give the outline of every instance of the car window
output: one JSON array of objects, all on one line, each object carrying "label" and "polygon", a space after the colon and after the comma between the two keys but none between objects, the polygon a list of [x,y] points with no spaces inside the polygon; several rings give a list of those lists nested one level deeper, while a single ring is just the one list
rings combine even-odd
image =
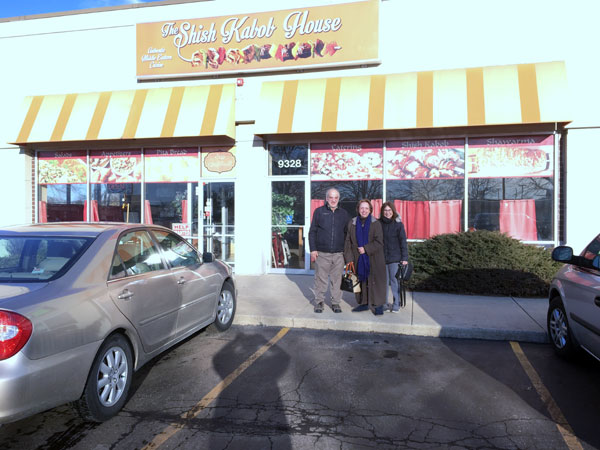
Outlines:
[{"label": "car window", "polygon": [[183,239],[175,234],[161,231],[153,231],[154,234],[167,260],[172,267],[189,266],[201,264],[201,260],[194,248]]},{"label": "car window", "polygon": [[0,236],[0,281],[38,281],[47,280],[61,274],[70,264],[80,256],[92,239],[86,238],[14,236]]},{"label": "car window", "polygon": [[581,255],[582,256],[587,260],[590,262],[597,256],[600,255],[600,235],[599,235],[585,248]]},{"label": "car window", "polygon": [[121,237],[118,242],[116,254],[113,260],[111,271],[111,278],[118,278],[123,276],[122,271],[127,275],[134,275],[164,269],[164,266],[158,250],[155,248],[149,235],[146,231],[135,231],[126,234]]}]

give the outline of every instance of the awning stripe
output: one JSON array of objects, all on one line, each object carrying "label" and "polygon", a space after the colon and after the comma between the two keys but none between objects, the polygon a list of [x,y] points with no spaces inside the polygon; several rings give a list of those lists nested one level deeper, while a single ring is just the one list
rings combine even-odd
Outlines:
[{"label": "awning stripe", "polygon": [[66,96],[66,97],[62,107],[51,137],[50,141],[59,141],[62,139],[67,123],[72,111],[75,102],[76,96],[75,94],[70,94]]},{"label": "awning stripe", "polygon": [[175,87],[172,91],[170,97],[166,115],[161,132],[160,137],[169,137],[173,136],[178,116],[180,110],[184,92],[185,87]]},{"label": "awning stripe", "polygon": [[21,127],[18,138],[19,142],[26,141],[30,134],[39,112],[43,100],[43,96],[35,96],[29,104],[28,112],[24,121]]},{"label": "awning stripe", "polygon": [[335,131],[337,127],[338,109],[340,92],[341,78],[329,78],[326,82],[322,123],[322,131]]},{"label": "awning stripe", "polygon": [[433,126],[433,72],[422,72],[417,74],[417,127],[420,128]]},{"label": "awning stripe", "polygon": [[468,121],[468,125],[481,125],[485,124],[485,104],[483,78],[483,70],[480,68],[475,68],[473,69],[467,69],[466,73],[467,81],[467,101]]},{"label": "awning stripe", "polygon": [[[569,122],[567,81],[564,62],[543,63],[381,75],[289,81],[263,82],[256,128],[258,135],[376,130],[393,130],[419,128],[473,126],[507,124]],[[314,114],[322,111],[321,123],[315,123]],[[290,91],[296,88],[296,95]]]},{"label": "awning stripe", "polygon": [[23,119],[15,143],[20,144],[52,142],[136,139],[209,136],[220,136],[235,140],[235,87],[232,83],[207,86],[194,86],[106,92],[27,97],[24,103]]},{"label": "awning stripe", "polygon": [[524,64],[518,66],[519,89],[521,97],[521,113],[523,122],[528,123],[535,123],[540,121],[540,117],[538,93],[535,64]]},{"label": "awning stripe", "polygon": [[281,106],[278,124],[278,133],[290,133],[292,129],[292,123],[294,115],[298,85],[298,80],[284,81],[283,93],[281,102]]}]

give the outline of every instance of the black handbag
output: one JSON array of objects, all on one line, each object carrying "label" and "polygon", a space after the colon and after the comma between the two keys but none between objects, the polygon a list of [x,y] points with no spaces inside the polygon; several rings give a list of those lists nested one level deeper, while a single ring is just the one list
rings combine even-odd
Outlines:
[{"label": "black handbag", "polygon": [[399,299],[400,307],[404,308],[406,304],[406,288],[404,282],[409,280],[412,274],[413,268],[413,264],[409,262],[405,265],[400,263],[399,267],[395,276],[397,277],[398,283]]},{"label": "black handbag", "polygon": [[355,293],[360,293],[360,283],[357,276],[354,272],[354,265],[352,261],[345,266],[344,273],[342,276],[340,288],[344,291]]}]

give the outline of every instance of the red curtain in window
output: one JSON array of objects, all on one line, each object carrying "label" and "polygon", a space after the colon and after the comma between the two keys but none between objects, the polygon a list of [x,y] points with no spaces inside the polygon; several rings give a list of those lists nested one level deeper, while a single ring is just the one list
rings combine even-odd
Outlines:
[{"label": "red curtain in window", "polygon": [[431,237],[439,234],[460,232],[461,228],[461,220],[462,200],[447,200],[443,201],[430,201],[429,204],[430,219],[429,226],[429,237]]},{"label": "red curtain in window", "polygon": [[535,201],[532,199],[526,199],[524,200],[501,200],[500,205],[500,215],[499,219],[500,227],[500,231],[516,239],[527,241],[533,241],[537,240],[536,214],[535,207]]},{"label": "red curtain in window", "polygon": [[[97,200],[93,200],[91,201],[90,222],[100,222],[98,208],[98,204]],[[83,220],[86,221],[87,219],[87,205],[88,203],[86,199],[84,202],[83,216]]]},{"label": "red curtain in window", "polygon": [[38,222],[41,223],[46,223],[47,221],[47,205],[46,201],[39,201],[38,204]]},{"label": "red curtain in window", "polygon": [[321,206],[324,206],[325,202],[324,200],[316,199],[311,199],[311,204],[310,219],[312,223],[312,219],[313,215],[315,209]]},{"label": "red curtain in window", "polygon": [[184,199],[180,201],[182,202],[181,203],[182,219],[181,219],[183,223],[187,223],[188,221],[188,211],[187,209],[188,205],[188,201]]},{"label": "red curtain in window", "polygon": [[394,204],[399,215],[404,223],[408,239],[425,239],[430,236],[430,232],[429,228],[430,224],[430,209],[428,201],[412,201],[396,200]]},{"label": "red curtain in window", "polygon": [[151,206],[149,200],[145,200],[144,207],[145,205],[144,212],[144,223],[147,224],[153,224],[152,214],[151,210]]},{"label": "red curtain in window", "polygon": [[373,213],[374,217],[379,218],[381,217],[381,211],[382,203],[383,203],[382,199],[373,199],[372,198],[371,203],[373,207]]}]

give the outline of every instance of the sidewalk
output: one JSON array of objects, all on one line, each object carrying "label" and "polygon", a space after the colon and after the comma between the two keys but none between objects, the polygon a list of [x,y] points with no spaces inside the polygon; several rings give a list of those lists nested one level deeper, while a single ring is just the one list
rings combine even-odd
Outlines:
[{"label": "sidewalk", "polygon": [[382,316],[375,316],[369,311],[358,313],[351,312],[351,308],[356,306],[353,294],[343,292],[342,313],[333,313],[327,300],[324,312],[316,315],[313,310],[313,277],[309,275],[268,274],[257,276],[237,276],[238,302],[234,323],[241,325],[255,325],[388,333],[423,336],[500,340],[512,340],[524,342],[547,342],[546,325],[547,299],[541,298],[528,299],[522,298],[477,296],[418,292],[407,292],[407,306],[397,314],[387,312]]}]

